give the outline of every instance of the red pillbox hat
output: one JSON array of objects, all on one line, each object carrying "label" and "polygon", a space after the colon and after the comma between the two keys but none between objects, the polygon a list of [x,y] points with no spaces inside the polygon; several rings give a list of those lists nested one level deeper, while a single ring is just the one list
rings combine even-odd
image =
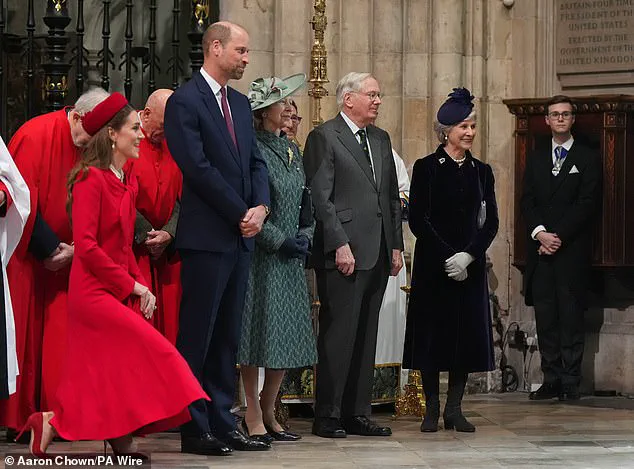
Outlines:
[{"label": "red pillbox hat", "polygon": [[127,99],[121,94],[117,92],[114,92],[106,99],[94,107],[92,111],[87,112],[81,119],[83,128],[90,136],[94,135],[105,125],[122,109],[128,104]]}]

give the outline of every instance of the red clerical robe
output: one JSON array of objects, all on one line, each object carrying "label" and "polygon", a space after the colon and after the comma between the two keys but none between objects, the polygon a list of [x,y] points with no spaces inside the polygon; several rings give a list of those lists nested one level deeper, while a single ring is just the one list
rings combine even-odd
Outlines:
[{"label": "red clerical robe", "polygon": [[[137,178],[139,187],[136,208],[155,230],[162,230],[168,223],[172,215],[176,202],[180,199],[182,188],[182,174],[173,159],[164,140],[160,145],[154,145],[146,138],[141,141],[138,160],[129,160],[133,173]],[[152,259],[144,244],[135,242],[134,251],[142,274],[151,284],[151,290],[157,297],[157,307],[152,320],[153,324],[171,343],[175,345],[178,329],[178,315],[181,294],[180,275],[180,261],[178,254],[167,249],[159,259]]]},{"label": "red clerical robe", "polygon": [[62,242],[72,244],[71,228],[65,208],[67,196],[66,177],[79,158],[79,151],[73,144],[66,110],[60,110],[37,117],[27,122],[18,130],[9,143],[8,148],[30,191],[31,211],[20,242],[7,267],[7,274],[12,296],[16,333],[16,343],[19,371],[17,379],[17,391],[7,400],[0,401],[0,425],[15,429],[21,427],[31,413],[52,408],[55,404],[53,399],[59,381],[66,344],[66,303],[70,266],[56,272],[48,271],[28,250],[37,212]]}]

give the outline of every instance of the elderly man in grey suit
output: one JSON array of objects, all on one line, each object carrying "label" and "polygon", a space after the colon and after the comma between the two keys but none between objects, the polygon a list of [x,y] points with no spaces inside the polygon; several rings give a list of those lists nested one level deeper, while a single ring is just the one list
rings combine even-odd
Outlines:
[{"label": "elderly man in grey suit", "polygon": [[372,124],[377,117],[381,99],[379,84],[370,74],[352,72],[343,77],[337,86],[336,95],[340,114],[311,131],[305,145],[304,162],[308,183],[311,187],[317,222],[312,253],[312,262],[315,268],[320,302],[315,417],[313,433],[321,437],[342,438],[349,434],[376,436],[390,436],[391,428],[379,426],[369,419],[379,312],[389,274],[396,276],[402,267],[403,241],[401,223],[401,210],[397,179],[389,134]]}]

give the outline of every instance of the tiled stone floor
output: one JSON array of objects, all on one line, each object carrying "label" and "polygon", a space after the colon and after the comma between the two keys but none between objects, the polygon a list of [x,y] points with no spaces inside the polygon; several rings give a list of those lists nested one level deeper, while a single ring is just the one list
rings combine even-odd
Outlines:
[{"label": "tiled stone floor", "polygon": [[[554,468],[634,468],[634,418],[633,401],[622,398],[619,408],[597,407],[602,401],[595,398],[584,398],[579,405],[561,404],[557,402],[529,402],[525,393],[469,396],[463,405],[470,419],[477,427],[476,434],[464,434],[442,430],[435,434],[422,434],[419,430],[419,422],[411,418],[392,419],[389,414],[374,415],[379,421],[392,427],[394,435],[389,438],[350,437],[338,440],[322,439],[310,434],[310,419],[290,419],[292,429],[303,434],[305,438],[297,443],[278,443],[268,452],[253,453],[235,452],[231,457],[209,457],[179,454],[178,434],[164,433],[140,440],[140,449],[151,453],[153,469],[170,468],[192,469],[215,468],[247,469],[266,468],[298,468],[302,469],[323,468],[339,469],[452,468],[468,469],[493,468],[539,469]],[[86,452],[103,450],[101,442],[78,442],[74,443],[54,443],[50,449],[55,452]],[[25,451],[24,447],[0,444],[0,453]],[[605,406],[614,405],[615,399],[606,399]]]}]

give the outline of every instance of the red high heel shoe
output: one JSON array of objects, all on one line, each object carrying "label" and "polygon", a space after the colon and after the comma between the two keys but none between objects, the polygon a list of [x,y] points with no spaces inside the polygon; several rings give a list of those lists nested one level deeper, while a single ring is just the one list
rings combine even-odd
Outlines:
[{"label": "red high heel shoe", "polygon": [[40,458],[46,457],[46,453],[41,449],[44,420],[44,413],[40,412],[31,414],[23,427],[20,431],[16,438],[16,442],[21,437],[24,432],[31,431],[31,435],[29,447],[31,454]]}]

